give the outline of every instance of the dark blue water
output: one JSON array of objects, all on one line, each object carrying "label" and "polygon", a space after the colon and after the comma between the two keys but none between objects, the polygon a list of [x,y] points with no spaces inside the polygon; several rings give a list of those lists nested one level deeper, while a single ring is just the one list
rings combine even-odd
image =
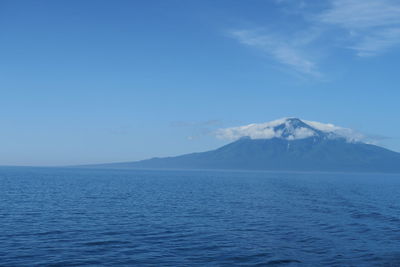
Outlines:
[{"label": "dark blue water", "polygon": [[138,171],[18,168],[0,168],[0,266],[88,265],[125,266],[140,265],[163,266],[230,266],[234,265],[287,266],[400,266],[400,176],[390,175],[242,172],[182,171]]}]

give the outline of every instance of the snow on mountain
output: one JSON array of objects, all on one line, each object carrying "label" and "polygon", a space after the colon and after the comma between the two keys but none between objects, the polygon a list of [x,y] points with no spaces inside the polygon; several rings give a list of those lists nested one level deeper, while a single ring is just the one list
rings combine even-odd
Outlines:
[{"label": "snow on mountain", "polygon": [[303,139],[311,137],[318,137],[332,139],[336,139],[341,138],[347,140],[347,142],[365,142],[366,138],[361,134],[351,129],[341,127],[331,124],[327,124],[318,122],[303,120],[296,118],[284,118],[264,123],[255,124],[256,123],[243,126],[227,128],[217,130],[216,134],[218,138],[230,140],[236,140],[244,137],[248,137],[252,139],[266,139],[279,138],[289,140],[289,141],[294,140]]},{"label": "snow on mountain", "polygon": [[365,143],[363,136],[350,129],[339,127],[334,125],[291,118],[286,118],[274,121],[258,124],[254,124],[218,130],[217,134],[220,138],[233,139],[234,141],[213,150],[163,158],[156,158],[140,161],[98,165],[94,166],[98,168],[169,169],[200,169],[243,170],[295,171],[359,172],[377,172],[400,173],[400,154],[378,146]]}]

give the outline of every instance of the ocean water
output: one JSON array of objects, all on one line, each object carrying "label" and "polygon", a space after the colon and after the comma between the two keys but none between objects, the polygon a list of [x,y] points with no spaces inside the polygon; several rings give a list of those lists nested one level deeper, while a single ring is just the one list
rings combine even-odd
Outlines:
[{"label": "ocean water", "polygon": [[400,266],[400,175],[365,174],[283,173],[260,172],[198,171],[149,171],[40,168],[0,168],[0,266],[7,266],[181,266]]}]

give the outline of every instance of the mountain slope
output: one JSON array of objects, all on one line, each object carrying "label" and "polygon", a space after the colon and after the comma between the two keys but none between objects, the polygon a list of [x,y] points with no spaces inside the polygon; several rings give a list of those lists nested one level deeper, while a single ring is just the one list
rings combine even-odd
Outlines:
[{"label": "mountain slope", "polygon": [[400,172],[400,154],[381,147],[357,141],[342,135],[339,128],[335,128],[335,132],[318,129],[298,119],[290,118],[280,123],[276,123],[260,129],[269,135],[271,126],[275,134],[268,138],[255,139],[248,137],[243,137],[236,141],[215,150],[199,153],[194,153],[175,157],[157,158],[135,162],[119,163],[98,165],[95,167],[120,168],[146,168],[169,169],[173,168],[184,169],[231,169],[256,170],[303,171],[329,171],[352,172]]}]

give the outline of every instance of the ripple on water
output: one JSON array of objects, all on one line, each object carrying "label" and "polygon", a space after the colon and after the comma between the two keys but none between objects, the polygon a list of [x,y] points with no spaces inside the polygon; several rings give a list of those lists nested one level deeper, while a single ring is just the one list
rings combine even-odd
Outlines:
[{"label": "ripple on water", "polygon": [[399,176],[328,174],[283,174],[259,172],[133,171],[58,169],[0,169],[0,265],[11,266],[47,266],[105,265],[194,266],[230,266],[234,265],[255,266],[400,266],[399,246],[400,234],[398,227],[400,220],[400,205],[398,201]]}]

